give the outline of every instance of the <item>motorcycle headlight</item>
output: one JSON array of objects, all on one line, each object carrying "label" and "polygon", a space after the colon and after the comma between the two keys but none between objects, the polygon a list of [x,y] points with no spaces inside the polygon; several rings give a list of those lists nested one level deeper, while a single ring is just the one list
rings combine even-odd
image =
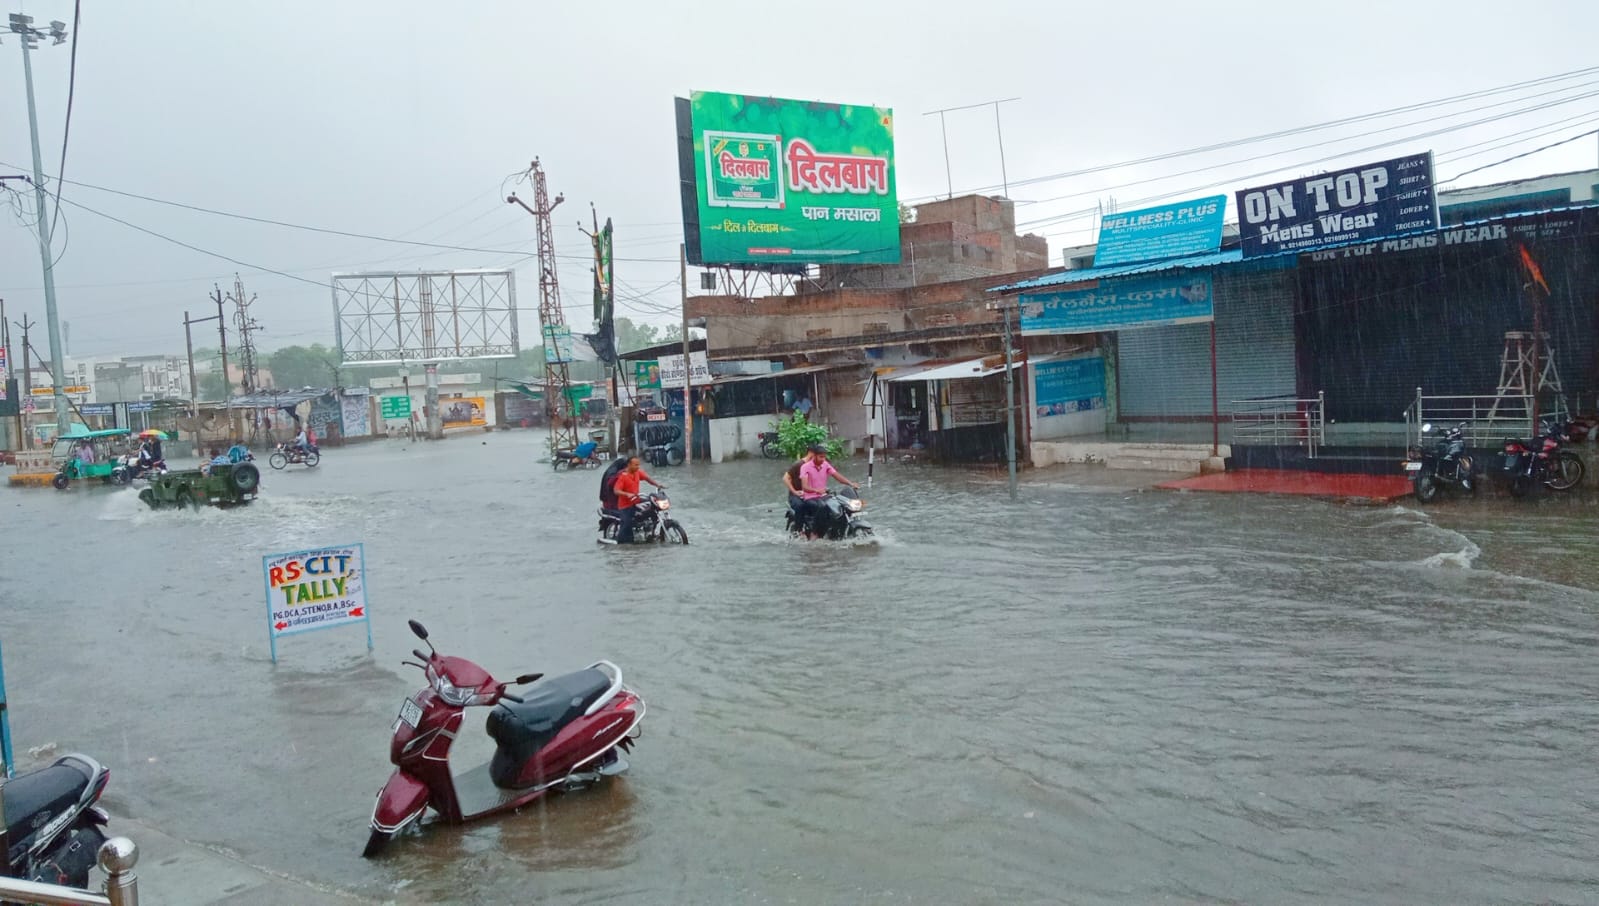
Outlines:
[{"label": "motorcycle headlight", "polygon": [[656,501],[657,510],[665,511],[670,509],[670,502],[664,498]]},{"label": "motorcycle headlight", "polygon": [[851,498],[848,502],[848,508],[852,511],[859,511],[863,509],[865,504],[863,500],[856,498]]},{"label": "motorcycle headlight", "polygon": [[488,704],[490,698],[482,694],[472,687],[462,687],[454,685],[442,676],[431,672],[431,686],[440,699],[447,704],[458,707],[465,707],[478,704]]}]

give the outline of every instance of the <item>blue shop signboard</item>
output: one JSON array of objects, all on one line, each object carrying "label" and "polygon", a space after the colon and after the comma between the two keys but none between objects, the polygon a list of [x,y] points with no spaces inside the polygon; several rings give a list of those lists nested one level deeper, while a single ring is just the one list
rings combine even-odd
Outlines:
[{"label": "blue shop signboard", "polygon": [[1247,258],[1437,230],[1438,212],[1434,189],[1432,152],[1428,152],[1315,175],[1272,185],[1241,190],[1237,193],[1242,253]]},{"label": "blue shop signboard", "polygon": [[1151,261],[1216,251],[1221,245],[1227,196],[1219,195],[1133,211],[1106,215],[1101,220],[1094,261],[1095,266],[1100,266]]},{"label": "blue shop signboard", "polygon": [[1043,417],[1106,409],[1105,374],[1104,358],[1096,355],[1034,365],[1036,416]]},{"label": "blue shop signboard", "polygon": [[1081,334],[1141,327],[1207,322],[1215,318],[1212,277],[1206,272],[1178,271],[1161,275],[1112,281],[1095,281],[1066,290],[1022,295],[1020,299],[1022,314],[1021,325],[1023,335]]}]

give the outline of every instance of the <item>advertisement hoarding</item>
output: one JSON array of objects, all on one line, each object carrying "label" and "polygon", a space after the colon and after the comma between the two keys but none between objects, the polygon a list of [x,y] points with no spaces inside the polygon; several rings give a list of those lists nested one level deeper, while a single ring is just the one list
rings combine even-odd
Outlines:
[{"label": "advertisement hoarding", "polygon": [[1433,179],[1432,152],[1427,152],[1237,191],[1242,251],[1246,258],[1435,230],[1439,222]]},{"label": "advertisement hoarding", "polygon": [[1040,418],[1106,409],[1105,362],[1100,355],[1082,357],[1034,365],[1036,416]]},{"label": "advertisement hoarding", "polygon": [[900,259],[898,206],[893,156],[893,115],[890,109],[709,92],[693,92],[688,99],[678,99],[680,172],[688,261],[693,264],[775,265],[897,263]]},{"label": "advertisement hoarding", "polygon": [[439,401],[440,412],[444,429],[475,426],[481,427],[487,425],[485,401],[482,397],[443,399]]},{"label": "advertisement hoarding", "polygon": [[391,419],[408,419],[411,414],[411,401],[409,396],[385,396],[380,398],[380,417],[386,420]]},{"label": "advertisement hoarding", "polygon": [[634,386],[639,390],[651,390],[660,389],[661,385],[660,376],[660,367],[657,360],[641,360],[634,362]]},{"label": "advertisement hoarding", "polygon": [[1095,266],[1142,262],[1217,251],[1221,244],[1227,196],[1219,195],[1133,211],[1105,215],[1101,220],[1094,259]]},{"label": "advertisement hoarding", "polygon": [[366,621],[368,650],[372,648],[371,633],[364,576],[364,545],[358,543],[263,556],[262,561],[268,611],[272,661],[276,662],[277,639],[281,636]]},{"label": "advertisement hoarding", "polygon": [[1060,291],[1021,295],[1020,300],[1022,313],[1021,326],[1023,335],[1075,334],[1211,321],[1215,317],[1211,275],[1203,272],[1178,271],[1160,275],[1112,281],[1095,281]]},{"label": "advertisement hoarding", "polygon": [[570,327],[563,325],[544,325],[542,329],[546,364],[567,363],[573,362],[573,350],[572,333]]}]

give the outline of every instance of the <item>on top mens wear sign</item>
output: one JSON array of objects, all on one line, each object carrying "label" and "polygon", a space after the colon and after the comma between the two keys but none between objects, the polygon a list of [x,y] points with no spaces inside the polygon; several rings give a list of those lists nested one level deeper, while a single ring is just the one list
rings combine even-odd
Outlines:
[{"label": "on top mens wear sign", "polygon": [[1101,221],[1094,260],[1095,266],[1102,266],[1150,261],[1215,251],[1220,249],[1227,196],[1220,195],[1138,210],[1105,215]]},{"label": "on top mens wear sign", "polygon": [[1432,156],[1430,152],[1319,174],[1269,186],[1240,190],[1237,195],[1243,256],[1252,257],[1433,230],[1439,225],[1433,181]]},{"label": "on top mens wear sign", "polygon": [[685,240],[691,264],[831,264],[896,263],[900,260],[899,217],[893,158],[893,113],[884,108],[694,91],[689,100],[688,135],[679,134],[680,155],[692,155],[679,163],[683,178],[693,183],[684,189]]}]

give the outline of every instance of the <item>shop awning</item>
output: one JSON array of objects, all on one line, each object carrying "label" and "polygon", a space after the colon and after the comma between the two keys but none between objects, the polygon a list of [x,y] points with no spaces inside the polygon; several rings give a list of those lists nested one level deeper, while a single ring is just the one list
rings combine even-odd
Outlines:
[{"label": "shop awning", "polygon": [[853,367],[848,364],[815,364],[786,369],[778,371],[756,374],[741,374],[714,376],[711,381],[712,386],[756,380],[784,378],[810,374],[838,368]]},{"label": "shop awning", "polygon": [[[1005,367],[1002,356],[995,355],[955,363],[908,369],[902,372],[891,373],[883,379],[892,382],[915,380],[952,380],[984,377],[1005,371]],[[1012,368],[1023,364],[1023,360],[1018,358],[1012,364]]]},{"label": "shop awning", "polygon": [[315,399],[330,394],[333,390],[308,388],[300,390],[267,391],[231,398],[226,403],[227,409],[260,409],[277,408],[297,405],[307,400]]}]

